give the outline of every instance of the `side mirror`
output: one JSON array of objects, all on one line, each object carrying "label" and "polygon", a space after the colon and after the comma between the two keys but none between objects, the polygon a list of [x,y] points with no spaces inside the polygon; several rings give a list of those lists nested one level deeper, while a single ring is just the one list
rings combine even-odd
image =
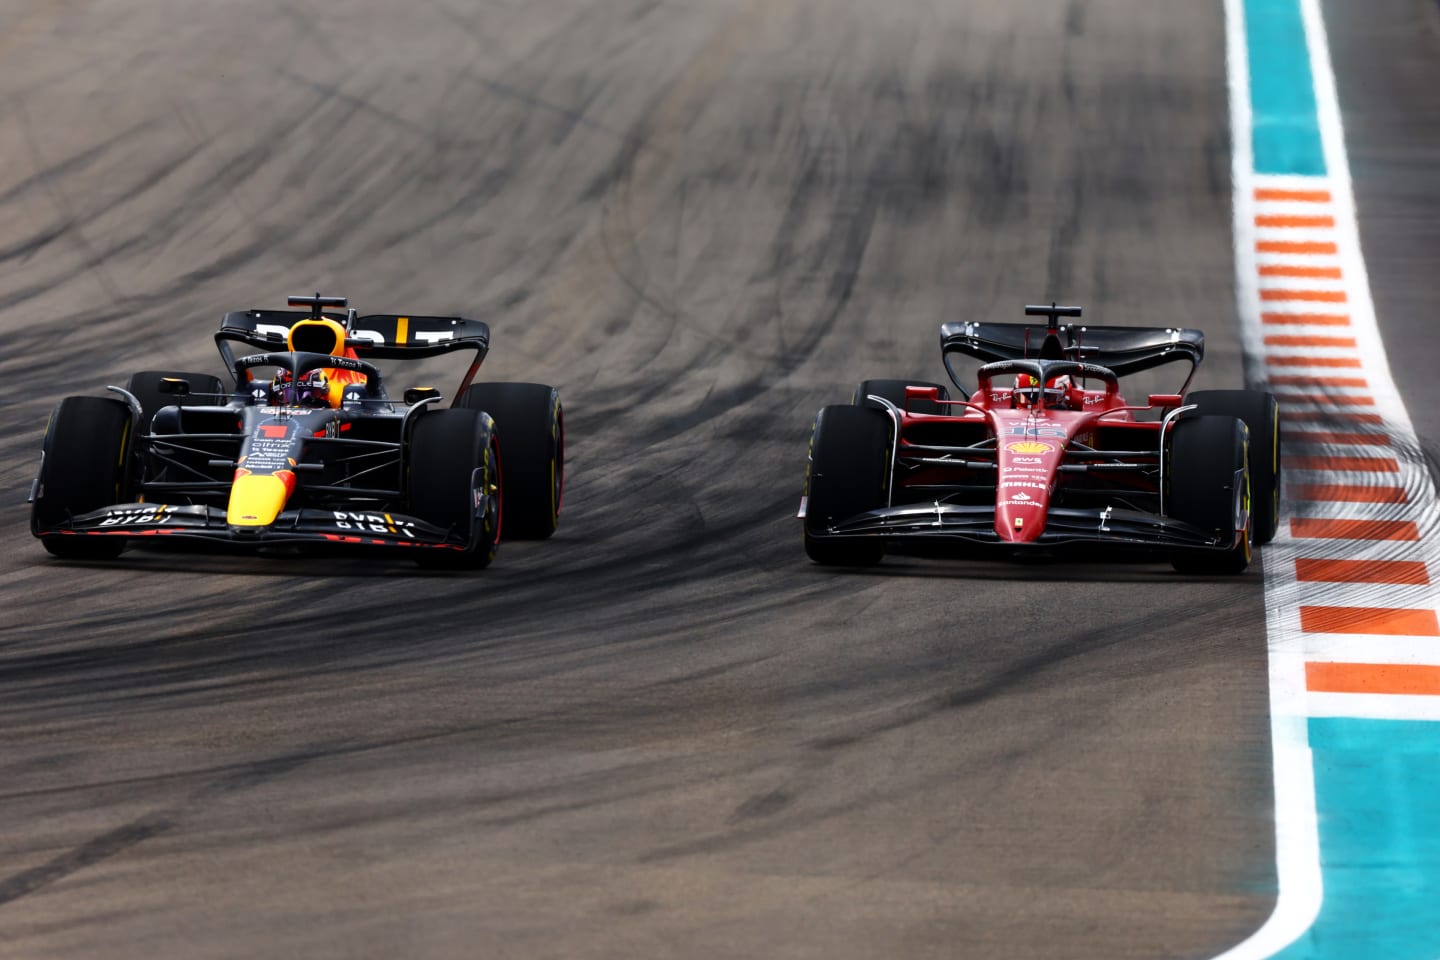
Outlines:
[{"label": "side mirror", "polygon": [[162,394],[180,396],[187,396],[191,393],[189,381],[181,378],[167,378],[161,379],[157,385],[158,392]]},{"label": "side mirror", "polygon": [[906,410],[907,414],[912,400],[927,400],[937,405],[940,404],[938,387],[924,387],[907,385],[905,389]]},{"label": "side mirror", "polygon": [[1183,402],[1183,398],[1181,394],[1150,394],[1147,399],[1148,404],[1152,407],[1171,408],[1181,406]]},{"label": "side mirror", "polygon": [[439,390],[433,387],[410,387],[405,390],[403,396],[406,405],[412,406],[425,400],[433,398],[438,398],[442,395]]}]

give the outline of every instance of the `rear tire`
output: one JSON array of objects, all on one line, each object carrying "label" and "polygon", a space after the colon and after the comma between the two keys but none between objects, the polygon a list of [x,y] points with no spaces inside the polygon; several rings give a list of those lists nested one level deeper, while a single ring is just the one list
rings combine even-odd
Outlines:
[{"label": "rear tire", "polygon": [[126,540],[120,537],[44,533],[59,527],[74,517],[125,500],[131,409],[123,400],[97,397],[71,397],[61,400],[53,412],[45,436],[39,489],[32,511],[32,531],[50,554],[65,559],[114,559],[124,550]]},{"label": "rear tire", "polygon": [[1249,455],[1252,490],[1252,523],[1254,544],[1261,545],[1271,542],[1278,531],[1282,474],[1281,444],[1278,405],[1272,394],[1259,391],[1241,390],[1208,390],[1192,392],[1185,400],[1198,405],[1197,415],[1215,415],[1235,417],[1244,421],[1249,431]]},{"label": "rear tire", "polygon": [[[415,555],[419,565],[428,567],[480,569],[489,565],[497,552],[500,535],[503,497],[498,442],[494,424],[490,417],[480,411],[450,409],[424,412],[416,418],[409,443],[408,470],[408,511],[421,520],[459,533],[468,543],[463,551],[424,548]],[[475,495],[477,488],[488,495],[482,512],[476,516]]]},{"label": "rear tire", "polygon": [[[873,379],[864,381],[858,386],[852,401],[854,405],[885,409],[882,405],[866,398],[872,395],[880,396],[891,402],[902,411],[907,410],[905,393],[907,386],[938,388],[940,400],[949,400],[949,391],[944,385],[918,380],[886,379]],[[909,412],[914,413],[938,415],[948,415],[952,408],[934,402],[917,400],[911,403]]]},{"label": "rear tire", "polygon": [[831,539],[825,535],[826,529],[855,515],[885,506],[890,480],[890,454],[894,427],[890,415],[873,407],[832,405],[820,409],[813,429],[805,490],[804,544],[808,557],[820,564],[844,566],[867,566],[879,563],[884,556],[884,541],[878,536]]},{"label": "rear tire", "polygon": [[503,528],[507,539],[547,539],[556,532],[563,493],[564,477],[564,434],[563,411],[557,389],[541,383],[475,383],[464,392],[455,407],[485,411],[493,418],[504,452],[505,479]]},{"label": "rear tire", "polygon": [[[132,374],[125,388],[139,400],[143,413],[139,432],[148,432],[155,413],[163,407],[173,405],[212,405],[218,402],[214,395],[228,394],[219,378],[209,374],[162,371],[143,371]],[[160,383],[167,379],[183,379],[189,383],[190,395],[179,395],[161,392]]]},{"label": "rear tire", "polygon": [[[1186,416],[1177,421],[1170,435],[1170,450],[1167,460],[1167,508],[1170,516],[1214,533],[1222,539],[1238,540],[1235,546],[1222,552],[1176,551],[1172,556],[1172,566],[1182,574],[1231,575],[1242,573],[1250,564],[1253,515],[1249,514],[1251,498],[1247,426],[1237,418],[1225,416]],[[1237,496],[1241,498],[1238,505],[1251,518],[1242,530],[1237,528]]]}]

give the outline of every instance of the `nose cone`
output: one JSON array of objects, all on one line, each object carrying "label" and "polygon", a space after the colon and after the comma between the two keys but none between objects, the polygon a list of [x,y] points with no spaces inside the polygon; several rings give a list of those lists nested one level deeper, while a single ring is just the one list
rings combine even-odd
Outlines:
[{"label": "nose cone", "polygon": [[272,524],[283,509],[294,487],[294,473],[287,470],[269,474],[254,474],[243,468],[238,468],[233,483],[227,511],[227,524],[240,527],[263,527]]},{"label": "nose cone", "polygon": [[1035,541],[1045,529],[1047,512],[1057,467],[1062,456],[1063,440],[1029,438],[1000,444],[995,523],[996,533],[1003,542],[1025,543]]}]

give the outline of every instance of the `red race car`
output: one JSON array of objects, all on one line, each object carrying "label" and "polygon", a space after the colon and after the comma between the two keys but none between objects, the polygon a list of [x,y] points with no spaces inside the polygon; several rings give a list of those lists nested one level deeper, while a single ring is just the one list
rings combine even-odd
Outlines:
[{"label": "red race car", "polygon": [[[1175,569],[1185,573],[1234,574],[1247,569],[1253,544],[1267,543],[1277,533],[1281,460],[1277,404],[1272,394],[1247,390],[1186,391],[1204,354],[1204,334],[1194,329],[1079,325],[1081,307],[1026,306],[1025,315],[1044,317],[1046,323],[951,323],[941,326],[942,359],[960,398],[941,384],[901,380],[864,380],[850,405],[825,406],[815,419],[801,509],[806,552],[817,563],[848,566],[876,565],[889,547],[913,549],[992,548],[1013,556],[1104,548],[1168,556]],[[1143,403],[1133,405],[1120,393],[1120,378],[1176,362],[1190,365],[1178,393],[1149,393]],[[974,391],[966,391],[954,363],[964,355],[981,362]]]}]

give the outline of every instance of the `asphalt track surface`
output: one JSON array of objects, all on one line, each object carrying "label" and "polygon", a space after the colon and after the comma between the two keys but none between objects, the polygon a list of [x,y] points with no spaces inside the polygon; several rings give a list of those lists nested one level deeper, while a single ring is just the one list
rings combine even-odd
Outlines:
[{"label": "asphalt track surface", "polygon": [[[10,490],[0,571],[0,956],[1205,957],[1241,939],[1269,914],[1274,882],[1261,576],[1195,581],[1160,565],[891,560],[877,573],[835,573],[805,561],[795,519],[812,413],[868,376],[938,376],[938,323],[1010,316],[1027,300],[1079,301],[1098,322],[1200,326],[1211,335],[1201,386],[1238,385],[1222,7],[1183,0],[811,2],[283,2],[279,0],[18,0],[0,8],[0,489]],[[435,576],[398,563],[131,553],[112,565],[59,564],[29,538],[24,498],[51,403],[153,367],[219,371],[209,340],[220,314],[319,288],[372,311],[461,312],[492,323],[491,378],[552,381],[566,401],[570,472],[560,534],[545,544],[506,544],[488,572]]]}]

